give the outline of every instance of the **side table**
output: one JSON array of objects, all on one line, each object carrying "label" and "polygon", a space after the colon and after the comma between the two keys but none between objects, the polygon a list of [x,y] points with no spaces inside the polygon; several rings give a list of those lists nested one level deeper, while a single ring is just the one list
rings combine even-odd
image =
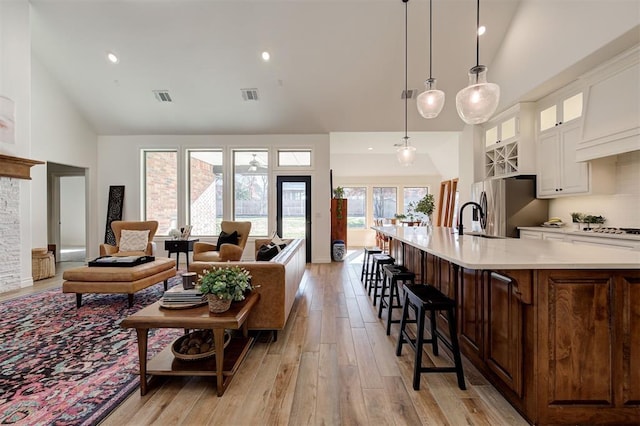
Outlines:
[{"label": "side table", "polygon": [[[247,319],[253,307],[258,301],[260,295],[254,290],[242,301],[233,303],[228,311],[218,314],[210,313],[208,305],[189,309],[174,310],[162,308],[158,301],[124,319],[120,325],[124,328],[135,328],[137,333],[140,370],[140,395],[146,395],[148,382],[145,375],[186,376],[216,376],[217,396],[222,396],[255,339],[248,336]],[[212,358],[194,361],[187,361],[176,359],[171,351],[171,344],[151,359],[147,361],[147,350],[148,332],[150,328],[209,329],[213,330],[216,353]],[[242,330],[243,337],[233,337],[225,350],[224,345],[224,337],[225,329]]]},{"label": "side table", "polygon": [[170,258],[172,253],[176,253],[176,266],[179,270],[179,256],[181,252],[186,254],[186,265],[188,271],[189,265],[189,252],[193,252],[194,243],[199,241],[199,239],[188,239],[186,240],[165,240],[165,249],[168,253],[168,257]]}]

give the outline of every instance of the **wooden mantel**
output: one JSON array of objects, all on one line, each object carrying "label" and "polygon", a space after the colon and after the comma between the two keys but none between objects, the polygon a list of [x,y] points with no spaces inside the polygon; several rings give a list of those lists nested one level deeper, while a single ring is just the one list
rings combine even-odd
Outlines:
[{"label": "wooden mantel", "polygon": [[31,180],[30,171],[31,167],[38,164],[44,164],[44,162],[0,154],[0,177],[6,177]]}]

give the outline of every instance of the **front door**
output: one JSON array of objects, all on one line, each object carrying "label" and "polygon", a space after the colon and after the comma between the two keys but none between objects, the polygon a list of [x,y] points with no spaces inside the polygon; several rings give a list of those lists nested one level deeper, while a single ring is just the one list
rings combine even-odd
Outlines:
[{"label": "front door", "polygon": [[306,241],[306,263],[311,261],[311,176],[277,176],[277,234],[282,238],[304,238]]}]

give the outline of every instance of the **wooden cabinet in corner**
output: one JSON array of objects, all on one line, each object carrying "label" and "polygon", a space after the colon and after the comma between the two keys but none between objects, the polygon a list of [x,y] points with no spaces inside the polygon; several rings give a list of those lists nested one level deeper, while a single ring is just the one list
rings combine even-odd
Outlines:
[{"label": "wooden cabinet in corner", "polygon": [[539,416],[539,424],[558,424],[570,419],[573,424],[636,424],[640,418],[640,273],[636,271],[572,271],[545,270],[538,272],[537,290],[538,294],[538,374],[542,379],[538,388]]}]

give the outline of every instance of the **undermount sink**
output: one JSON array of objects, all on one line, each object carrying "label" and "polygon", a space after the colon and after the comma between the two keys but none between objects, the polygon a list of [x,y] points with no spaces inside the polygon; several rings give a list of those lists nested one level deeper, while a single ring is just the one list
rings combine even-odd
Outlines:
[{"label": "undermount sink", "polygon": [[480,237],[490,239],[506,239],[507,237],[491,235],[483,234],[485,233],[473,232],[467,232],[463,234],[466,235],[467,235]]}]

